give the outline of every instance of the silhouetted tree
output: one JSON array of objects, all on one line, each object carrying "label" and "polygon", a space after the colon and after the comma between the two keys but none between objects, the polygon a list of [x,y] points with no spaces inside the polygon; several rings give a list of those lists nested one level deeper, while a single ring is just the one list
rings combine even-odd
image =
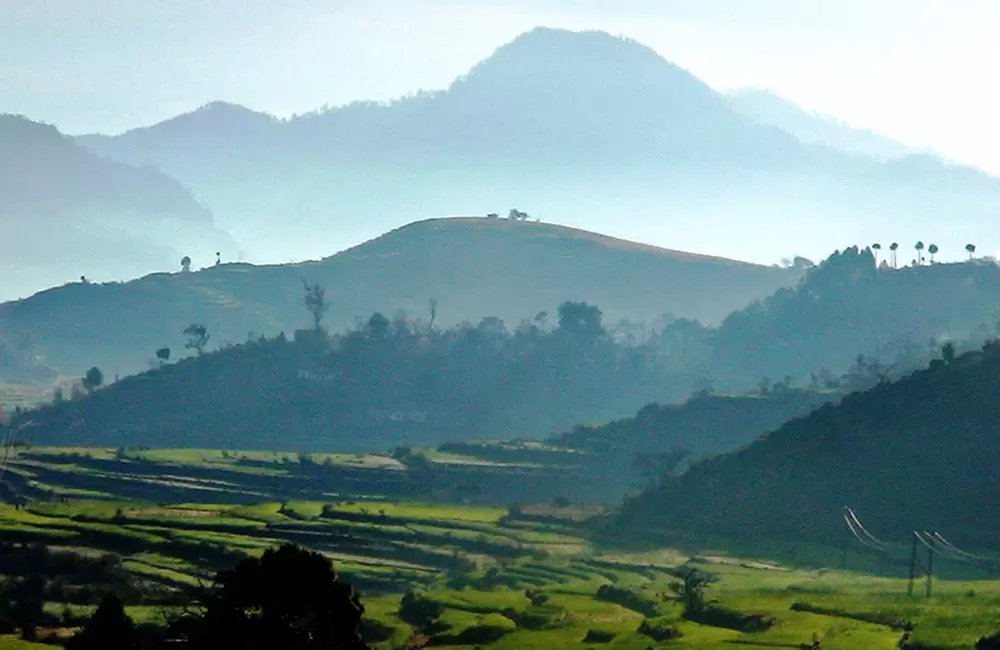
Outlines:
[{"label": "silhouetted tree", "polygon": [[34,574],[12,580],[0,595],[0,607],[5,617],[21,631],[21,638],[30,641],[37,640],[37,627],[45,620],[44,602],[45,580],[40,574]]},{"label": "silhouetted tree", "polygon": [[221,252],[217,252],[216,254],[217,258],[215,264],[216,266],[221,265]]},{"label": "silhouetted tree", "polygon": [[943,345],[941,349],[942,355],[942,359],[949,365],[953,364],[955,360],[956,356],[956,350],[955,346],[953,342],[948,342]]},{"label": "silhouetted tree", "polygon": [[201,324],[191,324],[185,329],[183,333],[188,336],[188,340],[185,345],[185,349],[194,349],[198,355],[204,354],[204,350],[210,338],[210,336],[205,325]]},{"label": "silhouetted tree", "polygon": [[377,312],[368,319],[368,330],[371,337],[377,339],[384,339],[388,337],[390,330],[390,321],[382,314]]},{"label": "silhouetted tree", "polygon": [[875,258],[876,266],[878,266],[878,255],[882,248],[879,243],[875,243],[871,245],[871,248]]},{"label": "silhouetted tree", "polygon": [[312,317],[314,330],[318,332],[322,330],[321,324],[324,316],[329,309],[325,296],[326,291],[324,287],[318,284],[309,284],[307,281],[303,280],[305,291],[305,304]]},{"label": "silhouetted tree", "polygon": [[157,350],[156,353],[156,357],[161,363],[161,364],[169,362],[171,355],[171,350],[168,346]]},{"label": "silhouetted tree", "polygon": [[893,269],[897,267],[897,251],[900,244],[893,242],[890,246],[891,256]]},{"label": "silhouetted tree", "polygon": [[922,252],[925,247],[924,243],[922,241],[918,241],[915,245],[915,249],[917,252],[917,256],[916,261],[917,265],[921,265],[923,261]]},{"label": "silhouetted tree", "polygon": [[930,255],[930,262],[934,264],[934,256],[938,253],[939,249],[936,244],[931,244],[928,248],[928,252]]},{"label": "silhouetted tree", "polygon": [[508,219],[515,221],[525,221],[529,218],[529,214],[521,211],[513,207],[508,214]]},{"label": "silhouetted tree", "polygon": [[604,333],[602,322],[602,312],[598,307],[582,302],[574,302],[568,301],[561,304],[558,309],[559,323],[559,330],[590,339],[595,339]]},{"label": "silhouetted tree", "polygon": [[436,320],[438,305],[438,298],[432,297],[429,301],[429,307],[430,317],[428,329],[432,331]]},{"label": "silhouetted tree", "polygon": [[246,558],[233,569],[219,572],[212,587],[200,596],[202,611],[182,618],[174,626],[175,631],[188,642],[189,650],[217,650],[221,648],[238,648],[242,650],[368,650],[359,632],[364,608],[352,587],[341,582],[330,560],[321,554],[290,544],[266,550],[260,558]]},{"label": "silhouetted tree", "polygon": [[139,650],[141,646],[140,637],[131,618],[127,615],[120,599],[109,592],[103,598],[97,609],[81,630],[69,640],[66,646],[66,650]]},{"label": "silhouetted tree", "polygon": [[192,261],[189,256],[184,256],[181,261],[182,272],[190,272],[191,268]]},{"label": "silhouetted tree", "polygon": [[425,629],[436,621],[444,612],[444,607],[436,601],[429,598],[422,592],[409,588],[401,599],[398,614],[400,619],[412,625],[419,630]]},{"label": "silhouetted tree", "polygon": [[104,376],[101,370],[97,367],[93,367],[88,370],[82,381],[84,386],[88,391],[92,391],[102,386],[104,382]]},{"label": "silhouetted tree", "polygon": [[680,580],[671,583],[670,588],[677,594],[684,606],[685,615],[695,614],[704,610],[706,604],[705,597],[705,591],[710,584],[718,580],[714,576],[694,568],[684,567],[678,570]]},{"label": "silhouetted tree", "polygon": [[973,244],[968,244],[965,246],[965,250],[969,253],[969,257],[970,261],[972,260],[974,255],[976,251],[976,246]]}]

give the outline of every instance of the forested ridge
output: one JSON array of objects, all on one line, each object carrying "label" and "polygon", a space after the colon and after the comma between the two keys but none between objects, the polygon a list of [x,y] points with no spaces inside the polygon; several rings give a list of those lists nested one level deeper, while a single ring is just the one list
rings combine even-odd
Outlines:
[{"label": "forested ridge", "polygon": [[619,525],[635,532],[647,529],[702,532],[774,539],[808,539],[839,543],[848,535],[840,510],[849,505],[886,539],[907,540],[911,530],[937,530],[950,537],[988,546],[1000,528],[989,514],[1000,495],[1000,435],[1000,342],[990,342],[981,350],[958,355],[950,344],[929,367],[893,382],[887,380],[866,391],[854,393],[789,422],[744,449],[709,459],[627,503]]}]

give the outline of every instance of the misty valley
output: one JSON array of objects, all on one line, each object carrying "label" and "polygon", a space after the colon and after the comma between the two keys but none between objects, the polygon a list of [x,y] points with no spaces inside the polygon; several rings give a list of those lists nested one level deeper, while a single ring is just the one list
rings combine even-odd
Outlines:
[{"label": "misty valley", "polygon": [[719,91],[639,42],[605,33],[536,28],[503,45],[447,87],[383,102],[358,101],[283,118],[224,101],[126,132],[70,135],[30,116],[0,113],[0,497],[0,650],[299,650],[767,648],[822,650],[1000,650],[1000,262],[994,257],[1000,177],[803,108],[766,89]]}]

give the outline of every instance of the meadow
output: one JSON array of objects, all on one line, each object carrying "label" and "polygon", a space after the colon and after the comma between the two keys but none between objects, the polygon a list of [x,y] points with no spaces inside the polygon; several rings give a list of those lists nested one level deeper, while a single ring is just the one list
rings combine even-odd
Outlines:
[{"label": "meadow", "polygon": [[[162,622],[177,605],[170,595],[210,581],[213,571],[284,541],[306,544],[329,555],[343,578],[362,592],[369,637],[379,649],[414,647],[517,649],[578,648],[801,648],[817,640],[825,650],[897,649],[906,629],[912,628],[911,649],[970,650],[979,638],[1000,629],[1000,580],[984,574],[973,580],[936,580],[932,599],[923,596],[923,581],[912,598],[896,566],[879,567],[879,558],[854,550],[844,571],[839,550],[803,547],[792,560],[786,548],[713,540],[681,548],[623,548],[600,534],[601,509],[550,503],[509,507],[457,502],[449,499],[402,499],[368,491],[323,493],[302,476],[293,493],[277,497],[265,488],[293,480],[303,461],[295,455],[276,456],[267,452],[143,451],[131,460],[118,449],[22,449],[10,460],[6,473],[43,497],[0,506],[0,543],[40,543],[85,557],[114,554],[121,569],[145,596],[130,601],[128,611],[138,622]],[[689,621],[677,594],[678,567],[694,567],[718,578],[706,591],[712,615]],[[342,455],[309,459],[320,466],[400,472],[389,457]],[[406,592],[434,610],[433,620],[420,622],[400,611]],[[52,601],[47,609],[87,614],[88,606]],[[37,648],[10,637],[1,637],[0,650]],[[165,499],[142,497],[162,486]],[[212,500],[176,498],[211,494]]]}]

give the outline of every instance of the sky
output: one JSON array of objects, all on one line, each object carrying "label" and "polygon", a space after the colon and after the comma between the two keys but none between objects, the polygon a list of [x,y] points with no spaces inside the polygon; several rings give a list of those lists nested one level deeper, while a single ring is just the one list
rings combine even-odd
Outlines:
[{"label": "sky", "polygon": [[1000,58],[1000,2],[993,0],[334,0],[0,0],[0,110],[55,124],[66,133],[116,132],[156,122],[218,99],[283,116],[362,99],[388,100],[421,89],[441,89],[507,41],[536,26],[602,30],[639,40],[720,90],[749,86],[766,87],[805,106],[917,146],[934,148],[947,157],[1000,174],[1000,87],[995,70]]}]

